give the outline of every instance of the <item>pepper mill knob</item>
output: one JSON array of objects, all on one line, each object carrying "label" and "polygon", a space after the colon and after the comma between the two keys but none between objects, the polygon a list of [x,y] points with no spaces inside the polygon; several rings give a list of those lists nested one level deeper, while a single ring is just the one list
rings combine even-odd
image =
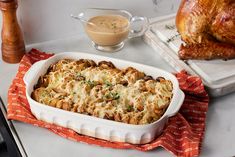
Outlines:
[{"label": "pepper mill knob", "polygon": [[2,53],[2,59],[7,62],[10,63],[16,63],[20,62],[21,59],[25,53],[25,46],[21,30],[18,23],[17,19],[16,12],[18,5],[17,0],[0,0],[0,8],[2,12],[3,17],[2,36],[2,47],[1,45]]}]

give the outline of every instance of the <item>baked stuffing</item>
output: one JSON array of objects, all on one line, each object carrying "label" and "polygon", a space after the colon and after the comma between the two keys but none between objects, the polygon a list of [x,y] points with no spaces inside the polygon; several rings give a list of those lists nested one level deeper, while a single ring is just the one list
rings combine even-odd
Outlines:
[{"label": "baked stuffing", "polygon": [[40,77],[37,84],[36,84],[32,93],[32,98],[36,101],[40,103],[61,109],[106,119],[125,123],[138,125],[143,124],[149,124],[159,119],[164,113],[171,101],[173,87],[172,82],[161,77],[154,79],[150,76],[148,76],[144,73],[139,71],[132,67],[129,67],[125,69],[117,69],[111,62],[103,61],[96,64],[93,60],[83,59],[77,60],[67,59],[63,59],[49,66],[46,74]]}]

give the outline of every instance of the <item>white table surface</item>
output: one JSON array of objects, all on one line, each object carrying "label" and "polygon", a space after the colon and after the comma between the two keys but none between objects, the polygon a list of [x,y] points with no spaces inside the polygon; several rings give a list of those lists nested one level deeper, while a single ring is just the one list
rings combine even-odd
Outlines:
[{"label": "white table surface", "polygon": [[[100,147],[72,141],[63,138],[45,129],[37,127],[14,120],[13,124],[26,152],[29,157],[54,157],[52,156],[60,157],[95,156],[106,157],[134,156],[138,157],[142,156],[146,157],[155,156],[167,157],[173,155],[161,148],[158,148],[152,151],[146,152],[142,152],[135,150],[112,149]],[[220,157],[235,156],[235,123],[234,119],[235,111],[235,93],[211,100],[209,106],[206,123],[206,131],[205,138],[203,142],[201,156],[210,157]],[[124,49],[115,53],[105,53],[97,51],[92,47],[88,38],[83,33],[77,37],[73,37],[65,39],[41,43],[28,46],[28,50],[33,47],[45,51],[57,52],[72,51],[78,51],[85,52],[117,58],[128,60],[153,66],[172,72],[173,70],[154,50],[147,45],[139,38],[134,39],[126,42]],[[0,83],[1,87],[0,94],[5,104],[7,104],[7,92],[11,82],[17,72],[18,64],[8,64],[0,60]]]}]

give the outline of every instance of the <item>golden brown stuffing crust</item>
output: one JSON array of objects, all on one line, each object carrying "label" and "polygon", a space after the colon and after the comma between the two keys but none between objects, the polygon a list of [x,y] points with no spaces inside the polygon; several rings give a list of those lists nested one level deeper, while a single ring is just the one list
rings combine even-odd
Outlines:
[{"label": "golden brown stuffing crust", "polygon": [[139,71],[133,67],[129,67],[125,69],[118,69],[110,62],[102,61],[97,64],[94,61],[86,59],[75,60],[69,59],[63,59],[49,66],[46,74],[40,77],[32,94],[32,98],[36,101],[40,103],[61,109],[111,120],[131,124],[149,124],[159,119],[164,113],[171,101],[173,87],[171,81],[165,79],[161,77],[154,79],[150,76],[146,76],[145,73]]}]

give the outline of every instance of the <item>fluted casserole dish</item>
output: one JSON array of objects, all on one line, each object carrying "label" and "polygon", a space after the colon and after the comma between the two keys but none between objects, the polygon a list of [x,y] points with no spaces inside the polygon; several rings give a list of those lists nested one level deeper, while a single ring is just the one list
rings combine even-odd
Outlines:
[{"label": "fluted casserole dish", "polygon": [[139,144],[148,143],[161,133],[169,117],[175,115],[178,111],[184,99],[184,94],[179,88],[178,82],[174,75],[159,69],[152,67],[131,62],[111,58],[88,54],[75,52],[65,52],[54,56],[46,60],[35,63],[25,75],[24,79],[26,86],[26,94],[32,112],[38,119],[72,129],[79,133],[86,135],[108,140],[112,141],[127,142],[135,144]]}]

